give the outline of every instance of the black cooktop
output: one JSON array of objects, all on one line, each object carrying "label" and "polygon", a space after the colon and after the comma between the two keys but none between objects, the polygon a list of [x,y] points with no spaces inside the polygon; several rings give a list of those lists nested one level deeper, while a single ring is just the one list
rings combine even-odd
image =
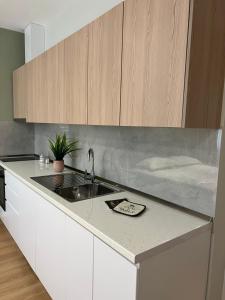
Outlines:
[{"label": "black cooktop", "polygon": [[33,160],[37,160],[40,158],[36,155],[32,154],[27,154],[29,155],[20,155],[4,156],[0,156],[0,160],[4,162],[8,162],[23,161]]}]

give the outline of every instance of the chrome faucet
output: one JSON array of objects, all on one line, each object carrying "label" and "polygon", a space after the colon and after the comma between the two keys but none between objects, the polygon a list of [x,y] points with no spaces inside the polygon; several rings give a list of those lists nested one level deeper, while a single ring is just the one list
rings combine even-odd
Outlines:
[{"label": "chrome faucet", "polygon": [[92,166],[90,176],[92,184],[93,183],[95,182],[95,178],[94,163],[94,151],[91,147],[88,151],[89,162],[92,158]]}]

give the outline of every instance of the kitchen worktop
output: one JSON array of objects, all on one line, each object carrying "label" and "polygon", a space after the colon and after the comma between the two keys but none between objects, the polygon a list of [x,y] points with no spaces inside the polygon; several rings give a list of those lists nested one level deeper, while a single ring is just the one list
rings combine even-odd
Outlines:
[{"label": "kitchen worktop", "polygon": [[[123,256],[133,263],[139,263],[146,259],[150,256],[155,255],[191,237],[209,229],[211,225],[210,220],[184,210],[159,202],[153,198],[141,196],[132,192],[126,191],[86,200],[74,203],[70,203],[58,195],[35,182],[29,177],[42,176],[56,174],[53,170],[52,164],[47,165],[41,164],[37,161],[9,162],[5,163],[0,161],[0,165],[37,193],[80,224]],[[105,203],[106,200],[122,199],[126,198],[131,201],[146,205],[147,209],[141,216],[133,218],[112,212]],[[64,172],[73,172],[66,168]]]}]

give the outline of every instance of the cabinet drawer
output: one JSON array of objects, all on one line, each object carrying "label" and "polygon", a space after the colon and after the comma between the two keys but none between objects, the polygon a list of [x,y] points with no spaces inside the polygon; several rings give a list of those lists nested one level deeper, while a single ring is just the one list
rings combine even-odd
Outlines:
[{"label": "cabinet drawer", "polygon": [[19,216],[19,212],[21,208],[21,200],[18,194],[13,191],[11,187],[7,185],[5,189],[5,197],[7,202],[6,203],[6,207],[8,207],[9,202],[12,207],[13,205],[14,210],[16,210],[16,211]]},{"label": "cabinet drawer", "polygon": [[24,196],[24,192],[28,191],[27,190],[26,186],[16,178],[8,172],[6,170],[5,175],[5,182],[7,187],[11,188],[11,190],[15,191],[13,192],[22,196]]},{"label": "cabinet drawer", "polygon": [[6,212],[3,218],[5,218],[6,226],[15,240],[20,249],[33,269],[35,270],[35,249],[36,237],[37,215],[37,211],[39,204],[41,200],[38,194],[34,192],[24,184],[15,178],[10,174],[6,172]]},{"label": "cabinet drawer", "polygon": [[38,193],[35,192],[25,184],[18,179],[16,178],[8,172],[6,170],[5,175],[6,190],[11,190],[15,194],[22,200],[26,199],[28,202],[30,198],[30,201],[40,201],[41,197]]},{"label": "cabinet drawer", "polygon": [[7,202],[7,207],[6,211],[2,214],[1,219],[4,224],[11,235],[16,242],[17,244],[19,240],[19,218],[18,213],[11,203],[9,202]]}]

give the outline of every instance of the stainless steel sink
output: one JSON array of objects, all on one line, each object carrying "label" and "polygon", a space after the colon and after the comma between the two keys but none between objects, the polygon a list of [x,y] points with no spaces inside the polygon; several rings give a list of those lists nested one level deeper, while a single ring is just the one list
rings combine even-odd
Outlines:
[{"label": "stainless steel sink", "polygon": [[110,194],[122,191],[116,186],[113,186],[104,182],[96,181],[93,183],[89,180],[85,179],[84,175],[75,172],[71,173],[59,174],[43,176],[35,177],[30,177],[35,181],[50,190],[56,193],[65,199],[70,202],[76,202],[109,194]]},{"label": "stainless steel sink", "polygon": [[55,191],[56,193],[70,202],[75,202],[88,199],[113,193],[118,192],[118,190],[101,183],[87,183],[89,184],[85,184],[75,187],[61,188]]}]

